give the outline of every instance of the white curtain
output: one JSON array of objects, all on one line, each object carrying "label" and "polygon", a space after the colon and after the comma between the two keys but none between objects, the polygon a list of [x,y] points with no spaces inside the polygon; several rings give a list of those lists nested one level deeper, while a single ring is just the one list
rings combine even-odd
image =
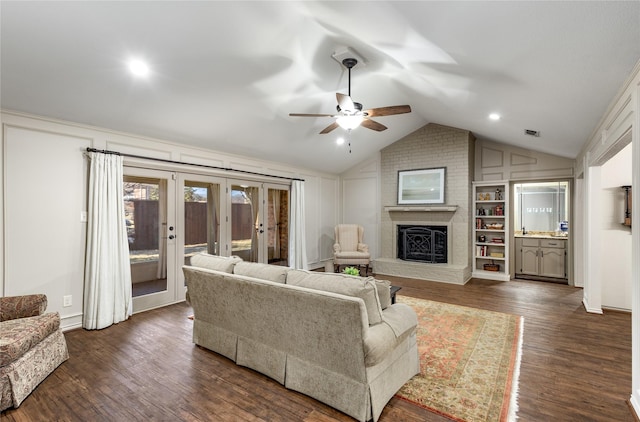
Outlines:
[{"label": "white curtain", "polygon": [[251,241],[250,262],[258,262],[259,260],[258,253],[259,249],[258,238],[258,232],[259,228],[258,224],[259,202],[259,188],[255,187],[249,187],[245,189],[250,202],[251,211],[252,219],[252,229]]},{"label": "white curtain", "polygon": [[273,259],[280,259],[280,227],[279,223],[280,211],[280,197],[281,191],[274,189],[269,189],[269,193],[271,197],[271,201],[273,217],[274,228],[273,233]]},{"label": "white curtain", "polygon": [[294,180],[291,187],[291,200],[290,211],[291,213],[289,247],[289,260],[291,268],[300,269],[307,269],[307,257],[306,252],[304,206],[304,181]]},{"label": "white curtain", "polygon": [[219,250],[218,246],[219,242],[219,216],[220,190],[220,186],[217,184],[207,184],[207,250],[209,254],[215,255],[219,255]]},{"label": "white curtain", "polygon": [[158,203],[159,210],[158,211],[158,240],[159,238],[158,247],[158,261],[156,274],[156,278],[160,280],[167,278],[167,236],[170,233],[167,226],[167,179],[160,179],[158,185],[158,194],[159,198]]},{"label": "white curtain", "polygon": [[88,207],[88,219],[85,273],[83,328],[88,329],[101,329],[125,320],[132,314],[132,299],[130,266],[127,235],[125,221],[123,197],[123,170],[122,157],[118,155],[97,153],[90,153],[90,173]]}]

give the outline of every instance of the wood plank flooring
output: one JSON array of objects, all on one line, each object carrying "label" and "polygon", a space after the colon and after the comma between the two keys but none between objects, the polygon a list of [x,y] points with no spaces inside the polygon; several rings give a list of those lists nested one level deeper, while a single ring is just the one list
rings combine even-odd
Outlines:
[{"label": "wood plank flooring", "polygon": [[[311,398],[289,390],[259,373],[236,365],[227,359],[191,343],[191,308],[183,303],[134,315],[130,320],[99,331],[76,330],[65,333],[71,357],[51,375],[17,408],[2,412],[1,421],[297,421],[320,422],[349,421],[353,419]],[[398,300],[404,295],[525,316],[523,352],[519,387],[519,421],[636,421],[626,403],[631,391],[631,315],[623,312],[607,312],[603,315],[586,314],[581,303],[583,290],[568,286],[534,281],[498,282],[474,279],[464,286],[389,277],[385,277],[402,287]],[[383,412],[381,421],[445,421],[449,420],[393,397]]]}]

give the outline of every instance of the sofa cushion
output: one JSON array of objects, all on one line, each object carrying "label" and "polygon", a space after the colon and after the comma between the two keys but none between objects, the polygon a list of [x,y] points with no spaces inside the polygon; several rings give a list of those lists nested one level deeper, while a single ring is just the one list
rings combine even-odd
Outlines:
[{"label": "sofa cushion", "polygon": [[391,290],[390,292],[391,283],[386,280],[382,280],[374,279],[382,311],[386,309],[391,305]]},{"label": "sofa cushion", "polygon": [[363,299],[366,307],[369,325],[374,325],[382,322],[382,311],[373,277],[357,277],[346,275],[330,273],[313,272],[302,270],[291,270],[287,273],[286,284],[331,292]]},{"label": "sofa cushion", "polygon": [[228,273],[233,273],[234,266],[238,263],[242,261],[242,259],[234,256],[230,257],[223,257],[206,253],[203,252],[192,256],[190,260],[190,264],[191,266],[220,271]]},{"label": "sofa cushion", "polygon": [[38,316],[16,319],[0,322],[0,367],[7,365],[17,360],[42,340],[59,328],[60,320],[59,314],[57,313],[48,313]]},{"label": "sofa cushion", "polygon": [[253,262],[242,261],[235,264],[233,271],[234,274],[246,276],[280,283],[285,284],[287,272],[292,268],[280,266]]}]

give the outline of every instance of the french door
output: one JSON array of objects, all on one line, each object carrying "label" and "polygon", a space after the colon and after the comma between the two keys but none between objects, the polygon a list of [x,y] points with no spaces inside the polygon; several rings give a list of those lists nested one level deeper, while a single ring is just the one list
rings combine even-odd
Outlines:
[{"label": "french door", "polygon": [[181,266],[190,264],[190,257],[201,252],[223,256],[236,255],[247,261],[288,266],[289,223],[289,186],[226,178],[204,175],[125,167],[123,198],[129,242],[134,313],[185,300],[185,284]]},{"label": "french door", "polygon": [[229,180],[229,201],[227,210],[231,239],[231,255],[238,256],[246,261],[255,262],[266,262],[262,244],[265,230],[264,219],[262,212],[262,205],[264,201],[264,195],[262,184],[255,182],[235,180]]},{"label": "french door", "polygon": [[[226,192],[226,179],[203,175],[189,174],[178,174],[178,192],[182,199],[178,199],[178,213],[177,217],[179,232],[177,239],[178,262],[182,265],[189,265],[191,256],[201,252],[223,256],[227,255],[227,240],[226,205],[227,201]],[[185,283],[182,271],[178,268],[178,284],[183,287]],[[178,290],[177,295],[178,300],[184,299],[185,293],[184,288]]]},{"label": "french door", "polygon": [[265,262],[276,265],[289,266],[288,252],[289,240],[289,186],[272,184],[265,184],[264,187],[266,193],[265,208],[263,214],[266,227],[266,233],[263,239],[263,249],[267,254]]},{"label": "french door", "polygon": [[176,197],[175,174],[171,172],[129,167],[124,167],[124,187],[123,198],[129,245],[132,284],[133,308],[135,312],[166,305],[176,301],[176,238],[178,234],[175,223]]}]

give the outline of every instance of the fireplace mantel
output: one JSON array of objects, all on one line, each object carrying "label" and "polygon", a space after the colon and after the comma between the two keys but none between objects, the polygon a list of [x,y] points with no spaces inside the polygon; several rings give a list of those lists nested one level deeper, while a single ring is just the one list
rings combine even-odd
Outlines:
[{"label": "fireplace mantel", "polygon": [[387,212],[456,212],[458,205],[441,205],[439,206],[385,206],[384,209]]}]

